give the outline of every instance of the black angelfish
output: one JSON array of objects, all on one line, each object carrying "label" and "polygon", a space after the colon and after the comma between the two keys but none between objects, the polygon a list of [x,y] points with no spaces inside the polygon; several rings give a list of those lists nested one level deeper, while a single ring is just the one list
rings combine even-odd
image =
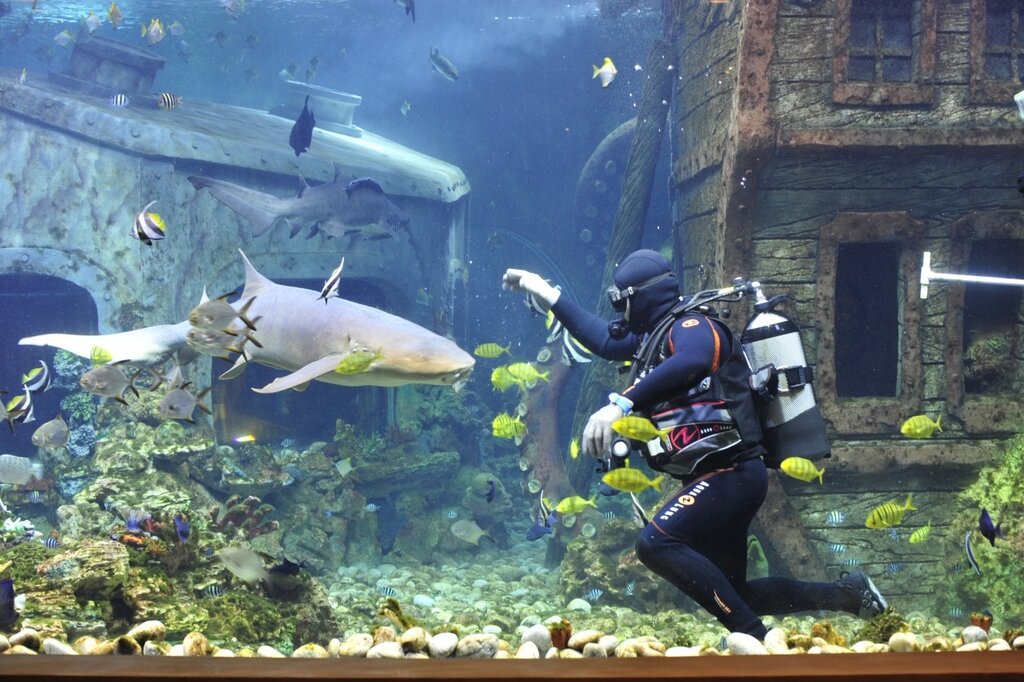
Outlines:
[{"label": "black angelfish", "polygon": [[308,150],[311,144],[313,128],[315,127],[315,119],[312,111],[309,110],[308,105],[309,96],[307,95],[302,112],[291,129],[289,143],[295,152],[296,156]]}]

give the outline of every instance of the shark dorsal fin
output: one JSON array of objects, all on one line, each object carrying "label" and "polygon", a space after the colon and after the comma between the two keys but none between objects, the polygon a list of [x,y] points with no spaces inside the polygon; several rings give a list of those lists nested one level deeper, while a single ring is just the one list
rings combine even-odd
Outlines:
[{"label": "shark dorsal fin", "polygon": [[273,282],[258,272],[243,251],[238,249],[244,261],[245,273],[245,282],[243,291],[241,297],[246,298],[255,296],[259,291],[268,286],[273,284]]}]

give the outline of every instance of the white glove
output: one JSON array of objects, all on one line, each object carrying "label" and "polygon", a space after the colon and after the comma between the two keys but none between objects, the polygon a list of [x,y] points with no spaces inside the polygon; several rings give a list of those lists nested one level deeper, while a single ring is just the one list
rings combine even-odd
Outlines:
[{"label": "white glove", "polygon": [[613,422],[623,417],[625,413],[618,405],[608,404],[591,415],[584,429],[582,437],[582,448],[584,453],[598,459],[602,459],[608,456],[611,451],[611,445],[616,436],[611,426]]},{"label": "white glove", "polygon": [[522,291],[532,296],[543,306],[549,308],[558,300],[561,291],[549,284],[538,274],[523,270],[509,268],[504,274],[502,280],[502,288],[508,291]]}]

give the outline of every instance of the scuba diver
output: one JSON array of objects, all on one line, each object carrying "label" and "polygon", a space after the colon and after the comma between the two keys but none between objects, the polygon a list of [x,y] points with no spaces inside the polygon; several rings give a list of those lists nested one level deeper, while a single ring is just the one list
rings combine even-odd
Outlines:
[{"label": "scuba diver", "polygon": [[763,640],[768,630],[759,617],[812,610],[840,610],[868,619],[882,613],[888,605],[871,580],[862,571],[844,572],[838,581],[821,583],[776,577],[746,581],[748,527],[767,495],[767,470],[760,422],[748,379],[751,373],[741,346],[727,326],[707,307],[687,309],[669,262],[654,250],[638,250],[623,259],[607,292],[618,318],[609,323],[571,301],[536,273],[509,268],[503,276],[503,289],[526,292],[539,306],[549,308],[566,329],[594,354],[611,361],[633,360],[630,384],[589,417],[582,438],[583,451],[597,459],[613,461],[614,422],[631,413],[648,417],[661,429],[672,427],[668,439],[650,441],[640,450],[651,468],[682,480],[683,486],[643,527],[635,546],[638,559],[649,569],[670,582],[714,616],[732,632],[742,632]]}]

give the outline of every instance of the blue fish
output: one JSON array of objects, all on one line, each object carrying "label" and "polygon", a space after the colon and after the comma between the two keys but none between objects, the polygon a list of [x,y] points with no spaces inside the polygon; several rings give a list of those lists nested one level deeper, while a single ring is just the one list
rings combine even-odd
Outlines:
[{"label": "blue fish", "polygon": [[994,548],[996,537],[1005,538],[1001,526],[1001,521],[998,525],[994,525],[987,509],[983,507],[979,520],[979,530],[984,537],[989,540],[990,543]]},{"label": "blue fish", "polygon": [[847,545],[840,543],[829,543],[827,546],[827,550],[832,553],[837,554],[841,554],[847,552]]},{"label": "blue fish", "polygon": [[891,575],[894,575],[900,572],[903,566],[901,562],[892,562],[888,564],[886,571]]},{"label": "blue fish", "polygon": [[17,619],[18,615],[14,607],[15,594],[13,580],[9,578],[0,580],[0,629],[5,630],[10,629]]},{"label": "blue fish", "polygon": [[458,517],[458,511],[453,508],[449,508],[446,513],[446,517],[453,520]]},{"label": "blue fish", "polygon": [[948,611],[949,616],[955,619],[962,619],[966,618],[967,614],[965,610],[959,607],[951,607]]},{"label": "blue fish", "polygon": [[208,586],[204,589],[204,595],[211,597],[217,597],[223,595],[225,592],[225,588],[220,584],[215,583]]},{"label": "blue fish", "polygon": [[395,597],[397,594],[397,590],[389,585],[382,585],[378,587],[378,591],[382,596],[387,597]]},{"label": "blue fish", "polygon": [[55,549],[60,547],[60,541],[56,538],[52,536],[48,536],[43,542],[44,546],[48,549]]},{"label": "blue fish", "polygon": [[844,523],[847,517],[846,513],[839,511],[830,511],[826,517],[826,522],[830,525],[838,525]]},{"label": "blue fish", "polygon": [[527,531],[526,536],[527,540],[532,541],[539,539],[544,536],[553,532],[553,527],[557,519],[557,515],[555,511],[551,510],[546,517],[542,515],[538,515],[532,527]]},{"label": "blue fish", "polygon": [[843,560],[839,562],[841,566],[848,567],[857,567],[860,563],[859,559],[853,557],[843,559]]},{"label": "blue fish", "polygon": [[496,486],[494,480],[487,480],[488,489],[485,498],[487,503],[492,503],[495,497],[496,493]]},{"label": "blue fish", "polygon": [[968,530],[965,536],[964,543],[965,550],[969,563],[976,573],[981,576],[981,572],[972,550],[970,539],[973,530]]},{"label": "blue fish", "polygon": [[585,594],[585,598],[590,602],[596,602],[605,592],[601,589],[596,587],[591,589]]},{"label": "blue fish", "polygon": [[633,596],[635,592],[635,588],[636,582],[635,580],[631,580],[626,586],[623,593],[627,596]]},{"label": "blue fish", "polygon": [[190,532],[190,524],[187,517],[181,513],[175,513],[173,516],[173,521],[179,542],[183,544],[187,542]]}]

